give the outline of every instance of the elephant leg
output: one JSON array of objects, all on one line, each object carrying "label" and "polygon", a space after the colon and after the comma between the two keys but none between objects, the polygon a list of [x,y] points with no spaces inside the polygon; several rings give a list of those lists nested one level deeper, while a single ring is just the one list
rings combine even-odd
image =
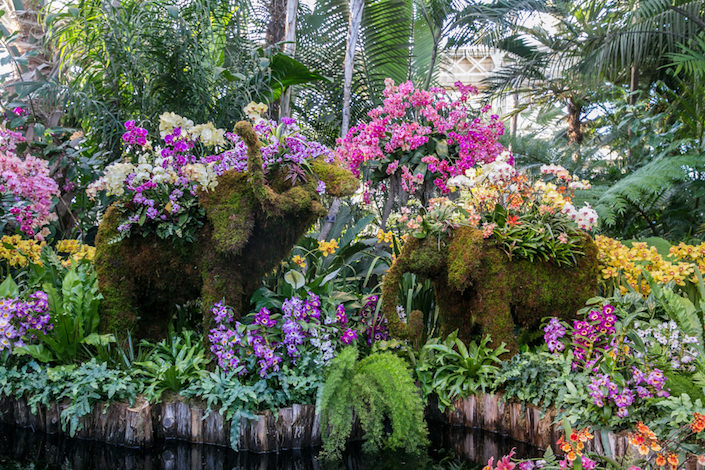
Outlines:
[{"label": "elephant leg", "polygon": [[204,256],[201,272],[203,281],[201,295],[202,300],[204,333],[207,339],[208,332],[215,326],[211,310],[215,303],[222,301],[227,305],[233,308],[236,320],[249,313],[246,310],[248,306],[243,300],[244,292],[244,286],[242,275],[243,270],[236,258],[213,251]]},{"label": "elephant leg", "polygon": [[511,307],[508,299],[502,298],[501,294],[492,293],[484,297],[485,308],[476,311],[483,312],[482,316],[478,319],[482,327],[483,335],[491,335],[491,346],[495,348],[504,342],[512,355],[518,352],[518,346],[514,330],[515,326],[511,311]]},{"label": "elephant leg", "polygon": [[113,271],[109,275],[105,274],[101,275],[101,270],[99,265],[99,288],[103,296],[100,329],[103,333],[114,334],[123,339],[128,331],[134,331],[139,319],[138,315],[139,309],[135,300],[135,295],[136,288],[134,278],[117,270]]}]

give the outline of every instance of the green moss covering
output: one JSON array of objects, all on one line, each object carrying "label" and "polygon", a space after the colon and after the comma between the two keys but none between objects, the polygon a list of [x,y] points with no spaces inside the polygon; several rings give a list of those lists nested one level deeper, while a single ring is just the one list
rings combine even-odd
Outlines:
[{"label": "green moss covering", "polygon": [[318,178],[326,183],[326,191],[329,195],[337,197],[353,194],[360,187],[360,182],[356,179],[351,177],[350,172],[339,166],[326,163],[320,158],[312,163],[313,172]]},{"label": "green moss covering", "polygon": [[129,329],[137,336],[157,338],[165,334],[167,325],[174,312],[174,307],[198,296],[199,289],[193,285],[200,277],[193,245],[175,244],[165,244],[155,236],[130,238],[117,243],[110,242],[118,236],[117,225],[120,218],[119,208],[111,206],[103,217],[96,239],[96,266],[100,290],[104,297],[101,315],[101,330],[122,335]]},{"label": "green moss covering", "polygon": [[[199,194],[199,202],[206,212],[206,222],[194,244],[176,244],[171,240],[161,240],[154,236],[147,237],[135,236],[111,245],[110,240],[116,237],[120,215],[117,206],[111,206],[102,220],[96,242],[96,263],[101,291],[105,297],[102,325],[103,331],[123,334],[129,328],[138,336],[162,337],[176,306],[202,296],[206,332],[210,326],[210,306],[223,299],[241,316],[248,312],[250,295],[261,285],[261,278],[282,261],[297,241],[325,211],[316,192],[317,179],[313,178],[293,187],[278,173],[263,175],[259,140],[248,122],[239,122],[234,129],[248,146],[248,172],[240,173],[231,170],[220,176],[216,190]],[[352,174],[332,164],[315,161],[317,175],[340,195],[352,194],[359,184]]]},{"label": "green moss covering", "polygon": [[411,326],[401,322],[396,313],[398,285],[404,273],[411,272],[432,279],[440,312],[441,334],[448,334],[457,329],[459,338],[466,342],[482,334],[490,334],[495,346],[504,341],[512,351],[517,351],[516,332],[517,327],[537,329],[543,317],[552,316],[566,319],[574,317],[578,309],[597,292],[597,246],[586,233],[583,248],[584,255],[579,258],[577,267],[562,267],[550,262],[530,262],[524,259],[509,260],[505,253],[490,240],[483,239],[480,231],[470,227],[462,227],[454,231],[452,239],[446,244],[439,244],[436,239],[408,240],[384,279],[382,309],[388,320],[391,333],[400,338],[412,338]]}]

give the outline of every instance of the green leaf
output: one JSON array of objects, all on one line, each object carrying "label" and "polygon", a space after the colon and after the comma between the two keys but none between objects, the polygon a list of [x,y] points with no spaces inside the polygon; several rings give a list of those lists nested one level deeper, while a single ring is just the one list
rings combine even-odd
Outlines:
[{"label": "green leaf", "polygon": [[274,100],[278,99],[286,88],[293,85],[309,83],[315,81],[323,80],[331,82],[331,80],[316,72],[309,70],[304,64],[285,54],[278,53],[273,56],[270,64],[271,72],[271,81],[270,86],[272,90],[272,94],[271,99]]},{"label": "green leaf", "polygon": [[116,339],[114,335],[110,334],[105,334],[101,335],[97,333],[92,333],[85,337],[81,342],[88,345],[95,346],[107,346],[108,344],[115,343]]},{"label": "green leaf", "polygon": [[19,294],[19,290],[17,285],[14,281],[10,275],[0,284],[0,298],[8,298],[17,297]]},{"label": "green leaf", "polygon": [[299,289],[305,285],[305,278],[299,271],[291,270],[284,274],[284,280],[297,291]]},{"label": "green leaf", "polygon": [[27,355],[31,356],[36,360],[43,363],[47,363],[52,361],[55,359],[53,354],[46,348],[41,343],[36,345],[27,345],[15,348],[14,351],[18,356]]}]

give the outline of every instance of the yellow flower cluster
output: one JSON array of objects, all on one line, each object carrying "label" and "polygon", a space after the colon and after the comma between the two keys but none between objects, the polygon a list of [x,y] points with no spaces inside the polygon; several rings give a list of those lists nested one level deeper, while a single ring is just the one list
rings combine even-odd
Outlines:
[{"label": "yellow flower cluster", "polygon": [[595,240],[598,247],[598,257],[602,280],[614,279],[622,293],[627,292],[627,287],[619,284],[622,276],[629,285],[644,295],[649,295],[650,287],[642,275],[642,270],[646,270],[656,282],[665,283],[673,281],[678,285],[683,286],[688,282],[695,282],[694,272],[696,264],[701,271],[705,272],[705,243],[696,246],[688,245],[681,243],[670,248],[669,256],[665,257],[658,253],[657,249],[642,242],[634,242],[631,248],[614,239],[603,236],[597,236]]},{"label": "yellow flower cluster", "polygon": [[392,231],[384,232],[383,230],[379,229],[376,236],[377,237],[378,243],[385,243],[391,246],[393,242],[393,237],[394,235]]},{"label": "yellow flower cluster", "polygon": [[338,243],[334,238],[327,242],[325,241],[318,241],[318,248],[322,253],[323,257],[326,257],[331,254],[334,254],[338,247]]},{"label": "yellow flower cluster", "polygon": [[306,263],[304,259],[304,258],[299,255],[295,255],[294,257],[293,255],[292,261],[296,264],[302,269],[305,269],[306,267]]},{"label": "yellow flower cluster", "polygon": [[[46,243],[31,239],[24,239],[19,235],[5,235],[0,240],[0,260],[4,260],[10,267],[17,267],[22,268],[31,263],[42,267],[41,253]],[[76,240],[60,240],[56,246],[56,250],[62,265],[68,266],[74,261],[84,260],[93,261],[95,254],[95,247],[83,244]]]},{"label": "yellow flower cluster", "polygon": [[45,242],[39,242],[33,239],[24,239],[19,235],[14,235],[10,236],[6,235],[0,238],[0,260],[5,260],[10,267],[25,267],[29,263],[41,265],[40,255]]},{"label": "yellow flower cluster", "polygon": [[56,252],[68,255],[63,259],[61,261],[64,266],[68,266],[73,261],[78,261],[84,259],[88,261],[93,261],[95,256],[95,248],[89,245],[85,245],[76,240],[67,240],[69,239],[59,241],[56,246]]}]

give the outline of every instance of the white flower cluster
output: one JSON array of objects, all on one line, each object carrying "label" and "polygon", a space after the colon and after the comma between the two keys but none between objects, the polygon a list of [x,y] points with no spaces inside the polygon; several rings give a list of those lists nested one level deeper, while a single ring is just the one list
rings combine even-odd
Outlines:
[{"label": "white flower cluster", "polygon": [[197,140],[205,146],[222,146],[226,145],[225,134],[225,130],[215,127],[212,122],[195,125],[193,121],[178,115],[172,112],[165,112],[159,116],[159,130],[162,138],[173,132],[175,128],[179,127],[184,135],[188,134],[191,140]]},{"label": "white flower cluster", "polygon": [[493,184],[508,181],[517,174],[516,169],[508,162],[511,155],[507,150],[498,156],[495,161],[485,164],[480,164],[475,167],[465,170],[464,174],[450,178],[447,182],[448,187],[452,189],[458,189],[465,190],[472,189],[486,180]]},{"label": "white flower cluster", "polygon": [[210,191],[214,189],[218,184],[217,177],[218,176],[213,163],[206,165],[199,163],[189,164],[183,167],[182,171],[185,176],[191,181],[197,182],[201,188]]},{"label": "white flower cluster", "polygon": [[175,128],[179,127],[183,131],[188,131],[194,126],[194,122],[191,120],[178,115],[172,112],[164,112],[159,117],[159,129],[161,137],[163,138],[167,135],[172,133]]},{"label": "white flower cluster", "polygon": [[561,211],[573,220],[574,220],[580,229],[585,230],[591,230],[596,226],[598,219],[598,214],[587,202],[583,207],[578,210],[570,203],[565,203]]},{"label": "white flower cluster", "polygon": [[243,110],[246,116],[251,120],[258,121],[262,119],[262,115],[267,111],[268,107],[265,103],[259,103],[251,102],[245,106]]},{"label": "white flower cluster", "polygon": [[402,323],[407,323],[407,318],[406,314],[405,309],[403,306],[399,305],[396,306],[396,311],[399,318]]},{"label": "white flower cluster", "polygon": [[[644,324],[642,328],[639,322],[635,322],[635,326],[637,334],[643,341],[646,350],[657,354],[661,352],[674,370],[681,370],[692,372],[695,370],[695,362],[699,354],[696,347],[698,341],[696,337],[686,335],[682,334],[675,321],[669,321],[654,325]],[[635,352],[635,357],[641,358],[645,355],[640,352]]]},{"label": "white flower cluster", "polygon": [[204,146],[222,146],[226,145],[225,132],[223,129],[217,128],[210,122],[195,126],[188,131],[192,139],[198,139]]},{"label": "white flower cluster", "polygon": [[482,165],[482,171],[491,183],[495,184],[508,181],[517,174],[516,169],[509,162],[511,155],[508,151],[503,151],[493,162]]},{"label": "white flower cluster", "polygon": [[542,165],[540,168],[541,173],[545,175],[555,175],[559,179],[566,181],[569,189],[573,190],[590,189],[590,183],[585,180],[581,180],[575,175],[571,176],[567,169],[559,165],[552,164],[548,165]]},{"label": "white flower cluster", "polygon": [[[106,191],[107,195],[122,196],[125,192],[126,178],[134,172],[134,177],[131,181],[132,186],[138,186],[148,181],[152,181],[156,184],[169,183],[174,184],[179,176],[171,166],[164,164],[165,158],[157,157],[150,162],[151,155],[144,154],[139,157],[138,165],[126,162],[117,162],[107,166],[103,176],[89,185],[86,192],[90,199],[94,199],[99,191]],[[207,164],[197,163],[187,165],[182,168],[182,174],[190,181],[196,182],[203,190],[213,190],[218,184],[214,163]]]},{"label": "white flower cluster", "polygon": [[107,167],[103,176],[89,185],[86,192],[90,199],[94,199],[99,191],[106,191],[107,195],[123,196],[124,192],[124,184],[126,177],[135,170],[135,166],[130,163],[120,162],[115,162]]},{"label": "white flower cluster", "polygon": [[554,175],[561,179],[568,180],[572,179],[570,173],[563,167],[559,165],[552,164],[548,165],[542,165],[540,168],[541,173],[548,175]]}]

